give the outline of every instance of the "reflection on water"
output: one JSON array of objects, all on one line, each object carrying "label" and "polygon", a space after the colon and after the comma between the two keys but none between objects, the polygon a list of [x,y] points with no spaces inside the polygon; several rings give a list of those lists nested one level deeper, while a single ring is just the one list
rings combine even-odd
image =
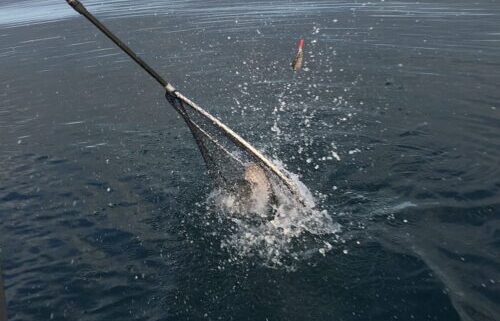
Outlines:
[{"label": "reflection on water", "polygon": [[[302,248],[307,256],[288,255],[292,269],[269,267],[261,257],[228,246],[235,230],[221,223],[206,201],[212,189],[202,161],[188,130],[165,101],[155,83],[62,1],[5,1],[0,6],[0,241],[11,320],[108,320],[197,320],[201,319],[242,320],[391,320],[494,320],[500,313],[498,240],[500,131],[499,97],[500,65],[499,4],[489,1],[470,3],[443,0],[431,3],[393,1],[358,3],[339,1],[220,1],[83,1],[86,5],[181,90],[221,118],[271,157],[282,160],[289,171],[299,173],[319,203],[342,228],[340,233],[326,233],[313,243],[306,236],[284,248]],[[289,70],[298,37],[305,37],[305,66],[298,75]],[[260,246],[262,257],[274,256]]]}]

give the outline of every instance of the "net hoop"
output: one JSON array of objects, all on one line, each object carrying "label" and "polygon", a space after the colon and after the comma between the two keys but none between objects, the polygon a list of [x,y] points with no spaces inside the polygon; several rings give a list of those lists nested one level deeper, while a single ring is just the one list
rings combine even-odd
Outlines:
[{"label": "net hoop", "polygon": [[[169,90],[174,88],[170,86],[168,87],[166,95],[167,99],[178,112],[179,112],[186,122],[190,122],[195,125],[198,129],[202,129],[191,121],[183,108],[190,107],[197,113],[208,120],[234,143],[244,149],[266,169],[275,174],[285,185],[292,194],[300,203],[304,204],[304,202],[297,186],[289,177],[259,151],[248,142],[213,115],[175,89],[171,91]],[[177,105],[174,100],[178,100],[181,104]]]}]

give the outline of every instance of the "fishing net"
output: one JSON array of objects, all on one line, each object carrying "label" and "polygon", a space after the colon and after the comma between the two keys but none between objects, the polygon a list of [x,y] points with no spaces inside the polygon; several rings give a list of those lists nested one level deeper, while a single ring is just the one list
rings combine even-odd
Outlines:
[{"label": "fishing net", "polygon": [[238,198],[240,205],[250,202],[250,208],[255,208],[257,203],[262,207],[267,203],[271,204],[278,198],[288,198],[302,204],[303,202],[297,185],[284,170],[279,168],[241,137],[216,118],[177,91],[167,92],[166,98],[181,115],[190,129],[207,166],[209,175],[214,179],[217,188]]},{"label": "fishing net", "polygon": [[180,114],[188,125],[196,141],[206,163],[210,174],[215,180],[218,186],[227,191],[243,191],[243,200],[245,192],[251,198],[259,198],[255,193],[259,189],[263,197],[271,198],[277,196],[278,192],[287,193],[289,197],[302,202],[297,185],[281,170],[241,137],[216,118],[181,94],[173,87],[89,12],[78,0],[67,0],[68,4],[85,17],[107,36],[160,84],[166,89],[166,98]]},{"label": "fishing net", "polygon": [[[232,213],[241,214],[254,213],[259,215],[247,215],[238,217],[225,215],[226,211],[216,211],[224,221],[217,221],[229,223],[231,227],[226,229],[226,223],[219,226],[230,233],[222,239],[221,247],[229,249],[231,254],[231,261],[256,255],[264,259],[269,266],[281,266],[288,261],[296,262],[303,254],[314,253],[317,247],[322,255],[333,247],[322,239],[322,235],[337,233],[340,227],[333,222],[326,210],[318,210],[314,205],[314,200],[308,189],[284,169],[278,167],[242,138],[216,118],[177,91],[173,87],[89,12],[78,0],[67,0],[68,4],[85,17],[108,37],[165,89],[167,99],[185,121],[191,131],[205,161],[209,173],[213,178],[219,190],[225,192],[217,199],[234,200],[234,204],[230,206],[221,205]],[[304,237],[310,237],[315,244],[305,243],[301,247]],[[300,69],[300,55],[294,65],[295,70]]]}]

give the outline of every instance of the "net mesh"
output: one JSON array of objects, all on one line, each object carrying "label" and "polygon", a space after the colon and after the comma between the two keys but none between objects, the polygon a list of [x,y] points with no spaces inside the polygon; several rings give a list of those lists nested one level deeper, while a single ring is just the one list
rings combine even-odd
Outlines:
[{"label": "net mesh", "polygon": [[[216,118],[178,92],[171,95],[167,93],[167,99],[184,119],[191,131],[206,163],[209,175],[213,178],[218,188],[223,191],[236,195],[241,198],[257,197],[266,202],[278,197],[286,197],[302,203],[298,188],[294,181],[284,172],[247,142]],[[255,196],[256,189],[259,194]]]}]

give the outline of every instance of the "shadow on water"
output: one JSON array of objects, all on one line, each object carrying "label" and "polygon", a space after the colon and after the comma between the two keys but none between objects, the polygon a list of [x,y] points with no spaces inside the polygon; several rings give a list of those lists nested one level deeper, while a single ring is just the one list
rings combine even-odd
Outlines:
[{"label": "shadow on water", "polygon": [[[493,320],[500,314],[498,242],[500,121],[498,85],[500,78],[498,18],[500,9],[497,3],[485,1],[475,4],[460,2],[419,3],[399,1],[374,3],[277,1],[272,3],[247,2],[155,1],[139,4],[129,1],[86,1],[92,10],[182,91],[216,114],[273,158],[279,159],[313,191],[320,206],[341,226],[341,232],[318,238],[332,247],[323,252],[305,236],[300,248],[308,255],[283,267],[269,267],[259,256],[238,256],[220,245],[235,232],[213,220],[206,200],[211,188],[200,157],[187,129],[164,100],[155,83],[61,1],[7,1],[0,4],[0,223],[4,276],[10,320],[203,320]],[[287,72],[298,36],[306,38],[304,70],[297,76]]]}]

